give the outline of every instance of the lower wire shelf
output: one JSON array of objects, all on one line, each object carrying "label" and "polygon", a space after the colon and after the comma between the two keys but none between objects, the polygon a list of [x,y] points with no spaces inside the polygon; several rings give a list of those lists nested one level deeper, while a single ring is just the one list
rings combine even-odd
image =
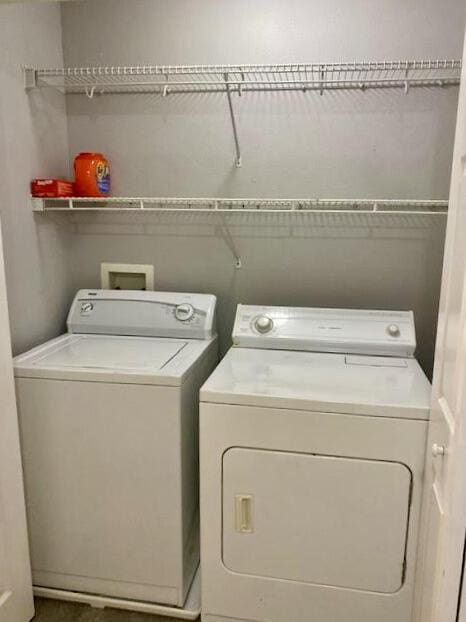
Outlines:
[{"label": "lower wire shelf", "polygon": [[215,212],[228,213],[237,212],[248,213],[297,212],[330,213],[364,213],[381,214],[394,213],[438,215],[448,213],[448,202],[439,200],[359,199],[282,199],[260,198],[201,198],[121,197],[87,198],[72,197],[68,198],[31,198],[33,212],[80,212],[84,211],[113,212],[168,212],[172,211],[183,212]]}]

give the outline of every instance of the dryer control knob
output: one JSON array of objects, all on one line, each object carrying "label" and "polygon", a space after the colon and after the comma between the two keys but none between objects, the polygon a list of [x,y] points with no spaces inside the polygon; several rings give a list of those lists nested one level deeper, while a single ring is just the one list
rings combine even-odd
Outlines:
[{"label": "dryer control knob", "polygon": [[178,305],[175,309],[175,316],[177,320],[182,321],[188,321],[193,317],[194,313],[194,309],[192,305],[185,303]]},{"label": "dryer control knob", "polygon": [[390,336],[395,337],[401,336],[400,335],[400,331],[399,326],[395,324],[392,324],[387,327],[387,332]]},{"label": "dryer control knob", "polygon": [[270,317],[266,316],[260,316],[255,319],[254,323],[254,327],[259,333],[263,334],[267,333],[271,331],[273,327],[273,321]]}]

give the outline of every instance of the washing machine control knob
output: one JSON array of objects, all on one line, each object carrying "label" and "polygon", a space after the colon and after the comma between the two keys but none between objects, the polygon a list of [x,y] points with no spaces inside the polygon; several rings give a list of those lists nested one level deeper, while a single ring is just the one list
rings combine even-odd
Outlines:
[{"label": "washing machine control knob", "polygon": [[187,321],[191,319],[194,315],[194,309],[192,305],[186,303],[182,303],[184,304],[177,305],[175,309],[175,316],[177,320],[182,321]]},{"label": "washing machine control knob", "polygon": [[387,327],[387,333],[392,337],[399,337],[400,335],[400,331],[399,326],[395,324],[392,324]]},{"label": "washing machine control knob", "polygon": [[254,321],[254,327],[259,333],[264,334],[270,332],[273,328],[273,321],[270,317],[262,315],[257,317]]},{"label": "washing machine control knob", "polygon": [[91,302],[83,302],[81,305],[81,312],[87,313],[92,311],[94,308],[94,304]]}]

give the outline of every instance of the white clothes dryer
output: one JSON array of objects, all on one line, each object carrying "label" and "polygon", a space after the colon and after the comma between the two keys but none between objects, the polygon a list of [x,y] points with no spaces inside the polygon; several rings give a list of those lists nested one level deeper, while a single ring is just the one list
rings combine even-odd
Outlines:
[{"label": "white clothes dryer", "polygon": [[168,614],[197,618],[199,606],[182,611],[199,562],[198,513],[198,391],[217,362],[217,341],[215,333],[215,297],[210,295],[161,292],[84,290],[77,293],[68,316],[68,332],[14,359],[20,425],[34,585],[38,594],[144,611],[167,612],[161,607],[141,603],[158,603],[169,607]]},{"label": "white clothes dryer", "polygon": [[238,306],[231,349],[201,389],[200,422],[202,615],[203,622],[410,622],[411,618],[425,447],[429,410],[430,384],[414,357],[415,337],[413,314],[409,312]]}]

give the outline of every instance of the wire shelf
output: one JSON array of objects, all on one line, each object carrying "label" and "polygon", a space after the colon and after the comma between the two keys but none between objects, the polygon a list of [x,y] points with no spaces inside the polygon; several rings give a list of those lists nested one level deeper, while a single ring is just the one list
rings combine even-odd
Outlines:
[{"label": "wire shelf", "polygon": [[[378,224],[395,220],[398,230],[406,231],[413,219],[419,227],[420,217],[445,216],[448,210],[448,202],[437,200],[384,200],[362,199],[300,199],[234,198],[113,197],[109,198],[77,198],[31,199],[34,211],[42,214],[93,215],[92,220],[95,226],[95,215],[114,215],[113,223],[119,221],[122,214],[134,216],[145,214],[151,222],[149,215],[171,214],[170,219],[176,214],[186,222],[186,216],[193,215],[197,224],[206,218],[217,220],[218,230],[234,260],[234,269],[242,269],[243,263],[229,227],[239,219],[248,218],[248,225],[252,225],[258,215],[261,219],[272,219],[288,226],[298,218],[301,223],[323,218],[327,219],[325,226],[329,228],[328,218],[332,219],[335,226],[348,218],[358,223],[359,228],[366,218],[365,226],[376,223],[371,219],[376,218]],[[137,217],[138,222],[148,221],[141,216],[142,221]],[[71,217],[71,222],[77,220]],[[228,215],[237,217],[232,219]]]},{"label": "wire shelf", "polygon": [[449,202],[437,200],[384,200],[362,199],[278,199],[236,198],[173,198],[145,197],[113,197],[109,198],[59,198],[49,199],[31,198],[34,212],[66,212],[71,213],[84,212],[159,212],[182,211],[186,212],[255,213],[286,213],[290,212],[387,214],[391,213],[432,215],[447,214]]},{"label": "wire shelf", "polygon": [[56,88],[65,93],[86,95],[91,98],[96,95],[137,92],[159,93],[164,96],[179,93],[237,92],[240,96],[243,92],[260,91],[320,91],[342,89],[392,88],[401,87],[407,92],[410,87],[446,86],[460,84],[461,60],[402,60],[396,61],[354,62],[336,63],[248,64],[243,65],[113,66],[74,67],[56,69],[25,68],[25,88]]},{"label": "wire shelf", "polygon": [[152,65],[130,66],[102,66],[55,68],[24,68],[24,83],[27,90],[38,88],[53,88],[65,94],[83,94],[90,98],[112,94],[147,93],[158,94],[164,97],[174,94],[197,93],[226,93],[233,134],[236,154],[236,167],[242,167],[241,148],[233,100],[233,94],[240,96],[249,92],[292,91],[317,92],[323,95],[324,91],[382,89],[402,88],[407,95],[411,87],[446,87],[460,84],[462,60],[401,60],[388,61],[329,63],[257,64],[233,65],[196,65],[160,66]]}]

